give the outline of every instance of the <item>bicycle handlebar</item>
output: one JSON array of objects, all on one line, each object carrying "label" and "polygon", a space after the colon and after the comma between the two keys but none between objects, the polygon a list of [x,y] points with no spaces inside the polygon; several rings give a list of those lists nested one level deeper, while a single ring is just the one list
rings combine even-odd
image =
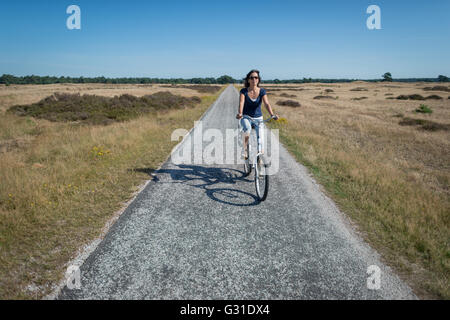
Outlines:
[{"label": "bicycle handlebar", "polygon": [[[275,118],[275,116],[272,116],[262,121],[263,122],[267,122]],[[242,118],[251,118],[249,116],[245,115],[243,115]],[[240,120],[239,118],[238,120]]]}]

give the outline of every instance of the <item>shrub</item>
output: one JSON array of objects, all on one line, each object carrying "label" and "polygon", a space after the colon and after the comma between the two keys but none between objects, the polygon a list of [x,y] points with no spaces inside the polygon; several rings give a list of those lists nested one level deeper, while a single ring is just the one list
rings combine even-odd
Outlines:
[{"label": "shrub", "polygon": [[290,95],[286,93],[284,93],[280,94],[281,97],[294,98],[298,97],[295,95]]},{"label": "shrub", "polygon": [[426,99],[422,96],[418,94],[413,94],[411,95],[400,95],[395,99],[402,100],[409,100],[407,99],[414,100],[424,100]]},{"label": "shrub", "polygon": [[277,105],[283,106],[296,107],[300,107],[301,105],[297,101],[289,100],[285,100],[283,101],[279,101],[278,100]]},{"label": "shrub", "polygon": [[368,91],[368,89],[366,88],[361,87],[357,87],[357,88],[350,89],[350,91]]},{"label": "shrub", "polygon": [[420,126],[421,129],[429,131],[440,131],[438,130],[449,131],[450,129],[450,125],[446,124],[442,124],[427,120],[421,119],[416,119],[405,117],[399,123],[399,125],[406,126]]},{"label": "shrub", "polygon": [[431,114],[433,112],[429,107],[424,104],[421,104],[420,107],[415,110],[416,112],[421,113],[427,113]]},{"label": "shrub", "polygon": [[450,92],[450,87],[444,86],[435,86],[433,87],[427,87],[423,88],[423,90],[428,91],[441,91]]},{"label": "shrub", "polygon": [[142,97],[138,97],[128,94],[124,94],[120,96],[114,96],[113,98],[94,95],[87,95],[60,93],[54,93],[54,95],[47,97],[36,103],[29,105],[19,105],[8,108],[7,112],[22,116],[30,116],[38,118],[43,118],[52,121],[78,121],[88,124],[108,124],[115,121],[123,121],[138,117],[138,116],[149,112],[162,111],[172,109],[179,109],[193,106],[202,100],[198,97],[193,97],[189,98],[171,94],[170,92],[158,92],[151,95],[146,95]]},{"label": "shrub", "polygon": [[360,100],[366,99],[369,97],[361,97],[357,98],[353,98],[350,100],[355,100],[359,101]]},{"label": "shrub", "polygon": [[443,98],[437,95],[431,95],[427,97],[424,97],[418,94],[413,94],[411,95],[401,95],[397,97],[397,99],[402,100],[409,100],[407,99],[414,100],[421,100],[432,99],[439,100]]},{"label": "shrub", "polygon": [[422,96],[418,94],[411,94],[413,95],[409,95],[408,98],[411,100],[422,100],[426,99]]},{"label": "shrub", "polygon": [[426,99],[430,99],[439,100],[443,99],[443,98],[437,95],[431,95],[425,98]]},{"label": "shrub", "polygon": [[328,96],[318,95],[320,96],[316,96],[312,99],[336,99],[331,96]]},{"label": "shrub", "polygon": [[288,123],[287,119],[283,117],[281,117],[277,120],[272,119],[267,122],[280,125],[284,125]]}]

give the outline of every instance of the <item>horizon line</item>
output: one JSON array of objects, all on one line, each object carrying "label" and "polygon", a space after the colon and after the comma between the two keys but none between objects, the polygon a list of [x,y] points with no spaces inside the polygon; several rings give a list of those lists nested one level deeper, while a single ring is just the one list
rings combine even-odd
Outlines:
[{"label": "horizon line", "polygon": [[[201,77],[202,76],[186,77],[170,77],[148,76],[127,76],[111,77],[107,77],[103,75],[95,76],[68,76],[60,75],[62,76],[50,75],[39,75],[33,74],[29,75],[19,76],[12,74],[5,74],[5,73],[0,76],[1,79],[5,76],[10,76],[18,78],[33,77],[38,77],[43,78],[47,77],[52,78],[69,78],[80,79],[78,78],[88,79],[103,78],[112,80],[117,79],[151,79],[174,80],[181,80],[204,79],[218,79],[222,77],[229,77],[238,81],[242,81],[246,78],[235,78],[229,75],[224,74],[218,77],[211,76],[207,76]],[[303,76],[298,78],[281,79],[277,78],[269,79],[262,79],[261,82],[278,80],[281,81],[306,80],[337,80],[368,81],[372,81],[383,80],[382,75],[378,78],[333,78],[315,77],[317,78]],[[441,74],[435,77],[408,77],[396,78],[392,77],[392,80],[401,80],[424,79],[439,79],[440,75],[441,76],[447,77]]]}]

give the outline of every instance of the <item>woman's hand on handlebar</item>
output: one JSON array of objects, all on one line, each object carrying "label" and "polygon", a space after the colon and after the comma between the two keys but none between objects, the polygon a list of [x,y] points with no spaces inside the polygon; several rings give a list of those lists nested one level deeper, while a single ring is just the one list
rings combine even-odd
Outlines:
[{"label": "woman's hand on handlebar", "polygon": [[278,120],[279,118],[279,116],[275,114],[271,117],[275,120]]}]

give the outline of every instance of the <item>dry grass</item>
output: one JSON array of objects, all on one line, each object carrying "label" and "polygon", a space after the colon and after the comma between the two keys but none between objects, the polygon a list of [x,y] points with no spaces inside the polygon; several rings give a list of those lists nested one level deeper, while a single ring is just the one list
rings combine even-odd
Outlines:
[{"label": "dry grass", "polygon": [[170,85],[160,85],[161,87],[170,88],[184,88],[198,91],[200,93],[208,93],[213,94],[218,92],[221,88],[221,86],[215,85],[204,85],[194,84],[184,85],[176,84],[172,84]]},{"label": "dry grass", "polygon": [[[176,142],[170,142],[170,135],[175,128],[190,128],[193,124],[216,98],[219,93],[214,95],[202,95],[202,102],[194,108],[177,110],[145,115],[133,120],[102,126],[83,126],[18,116],[1,111],[0,126],[0,186],[0,299],[40,298],[51,291],[52,287],[63,277],[68,261],[73,258],[78,249],[98,236],[105,224],[130,197],[142,182],[149,179],[149,173],[164,161]],[[92,85],[52,85],[48,86],[30,86],[1,88],[1,107],[3,111],[12,105],[37,102],[49,93],[67,88],[69,92],[94,93],[107,92],[109,96],[127,93],[144,95],[168,89],[157,89],[158,86],[131,86],[115,85],[116,91],[109,85],[98,85],[91,89]],[[192,89],[172,89],[175,95]]]},{"label": "dry grass", "polygon": [[[450,131],[446,130],[450,125],[450,100],[428,100],[427,105],[433,110],[433,114],[420,114],[415,112],[421,103],[409,100],[386,100],[385,95],[413,95],[426,83],[401,83],[391,84],[358,82],[336,85],[334,94],[339,96],[338,100],[315,100],[316,90],[321,88],[320,84],[303,84],[304,89],[297,99],[303,108],[276,107],[276,112],[287,119],[287,124],[280,126],[280,138],[289,151],[302,163],[306,165],[342,210],[358,225],[366,240],[381,253],[386,262],[397,270],[398,274],[409,283],[421,298],[450,298],[449,272],[450,268],[450,165]],[[276,105],[280,98],[268,94],[271,105]],[[367,99],[357,101],[359,91],[366,91]],[[422,126],[428,126],[439,129],[430,131]]]}]

